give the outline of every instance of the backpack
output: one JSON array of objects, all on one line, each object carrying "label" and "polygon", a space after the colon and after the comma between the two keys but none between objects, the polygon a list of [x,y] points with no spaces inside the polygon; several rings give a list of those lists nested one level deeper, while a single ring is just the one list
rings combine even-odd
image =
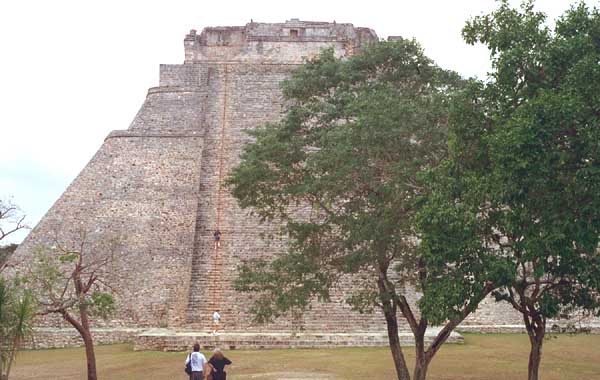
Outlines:
[{"label": "backpack", "polygon": [[191,375],[192,373],[191,362],[191,352],[188,357],[189,357],[189,360],[187,364],[186,365],[184,370],[186,374]]}]

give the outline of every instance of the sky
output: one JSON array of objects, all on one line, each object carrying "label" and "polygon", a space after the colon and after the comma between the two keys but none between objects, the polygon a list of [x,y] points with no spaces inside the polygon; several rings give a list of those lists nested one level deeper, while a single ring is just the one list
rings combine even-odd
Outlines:
[{"label": "sky", "polygon": [[[484,78],[490,69],[488,51],[482,46],[469,46],[463,42],[460,33],[466,19],[492,11],[497,5],[494,0],[345,0],[206,1],[162,0],[46,1],[13,0],[0,2],[0,199],[9,199],[20,206],[33,228],[97,151],[111,130],[127,129],[145,98],[147,89],[158,85],[159,63],[184,63],[183,38],[190,29],[202,30],[205,26],[223,26],[244,25],[252,19],[256,22],[283,22],[292,18],[311,21],[348,22],[356,26],[373,28],[381,39],[393,34],[416,39],[423,47],[426,54],[442,67],[454,70],[466,77]],[[538,0],[535,8],[546,13],[550,23],[564,12],[573,1],[564,0]],[[0,243],[20,242],[27,234],[23,231]],[[597,1],[587,1],[588,5],[599,5]]]}]

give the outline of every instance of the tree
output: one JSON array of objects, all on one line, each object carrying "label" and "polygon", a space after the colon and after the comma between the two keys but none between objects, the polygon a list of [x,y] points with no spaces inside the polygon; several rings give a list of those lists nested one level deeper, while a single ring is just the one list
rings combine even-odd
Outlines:
[{"label": "tree", "polygon": [[[25,288],[18,277],[6,277],[4,273],[8,265],[8,259],[17,247],[16,243],[6,245],[0,245],[0,380],[7,380],[18,351],[26,340],[32,336],[32,322],[35,316],[35,303],[31,292]],[[0,241],[19,230],[28,228],[24,222],[25,216],[18,207],[10,201],[0,200]]]},{"label": "tree", "polygon": [[483,43],[491,50],[493,70],[487,83],[472,83],[454,102],[450,125],[450,157],[429,175],[430,192],[425,198],[420,217],[424,254],[432,260],[444,257],[449,263],[442,277],[455,275],[465,261],[476,255],[488,261],[480,269],[496,276],[498,288],[494,293],[497,300],[507,302],[522,315],[531,345],[528,368],[528,379],[537,380],[547,319],[576,310],[593,312],[599,308],[600,272],[600,256],[598,252],[600,229],[600,70],[600,15],[597,9],[590,11],[583,3],[569,10],[557,21],[554,32],[544,25],[545,15],[533,11],[533,2],[524,2],[520,10],[511,8],[507,1],[502,1],[497,10],[488,15],[477,17],[467,23],[462,33],[468,43]]},{"label": "tree", "polygon": [[419,173],[436,165],[445,155],[449,95],[464,84],[457,74],[440,69],[427,58],[415,41],[402,40],[395,42],[381,42],[367,47],[361,54],[338,60],[330,49],[299,69],[282,87],[287,106],[282,120],[250,132],[257,140],[245,148],[240,165],[233,170],[229,182],[241,206],[252,210],[264,221],[276,220],[284,225],[283,232],[289,239],[289,250],[278,255],[270,262],[260,260],[248,261],[241,267],[236,286],[238,290],[257,293],[253,310],[259,322],[267,321],[284,313],[303,311],[314,298],[328,300],[330,291],[348,274],[353,274],[357,290],[348,300],[359,311],[369,311],[376,307],[382,310],[386,321],[389,342],[398,378],[411,378],[398,338],[398,312],[405,317],[415,338],[416,361],[414,379],[425,379],[429,362],[454,329],[492,289],[492,285],[485,283],[472,284],[471,291],[453,315],[435,315],[434,320],[445,325],[429,347],[425,347],[424,336],[430,321],[427,315],[419,315],[405,298],[403,282],[413,280],[419,287],[427,279],[428,273],[415,249],[415,233],[411,219],[415,211],[414,198],[423,190],[418,181]]},{"label": "tree", "polygon": [[57,239],[52,247],[40,247],[36,254],[36,260],[31,277],[36,279],[36,289],[41,310],[39,315],[58,314],[67,322],[78,331],[85,345],[88,380],[96,380],[97,376],[93,337],[91,331],[91,323],[93,317],[107,318],[114,310],[113,288],[111,284],[112,267],[119,249],[119,241],[102,235],[90,236],[85,232],[79,232],[76,237],[72,238]]},{"label": "tree", "polygon": [[32,322],[35,316],[35,303],[32,293],[28,290],[23,288],[18,281],[13,281],[0,277],[0,380],[8,380],[12,365],[16,357],[18,351],[26,340],[32,336],[33,331],[32,326]]},{"label": "tree", "polygon": [[24,222],[26,216],[21,212],[20,208],[11,201],[3,200],[0,199],[0,241],[12,234],[22,229],[29,228]]},{"label": "tree", "polygon": [[[25,216],[17,205],[10,201],[0,199],[0,242],[12,234],[20,230],[30,228],[24,223]],[[5,246],[0,245],[0,272],[6,267],[8,258],[16,248],[16,244],[10,244]]]}]

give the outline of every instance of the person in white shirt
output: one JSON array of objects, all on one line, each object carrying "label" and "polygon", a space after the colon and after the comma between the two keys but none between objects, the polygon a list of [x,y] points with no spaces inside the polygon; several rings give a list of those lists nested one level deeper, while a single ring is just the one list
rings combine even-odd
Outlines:
[{"label": "person in white shirt", "polygon": [[213,334],[215,334],[218,332],[220,319],[221,317],[218,309],[213,313]]},{"label": "person in white shirt", "polygon": [[187,365],[191,361],[191,370],[192,372],[190,376],[190,380],[203,380],[203,369],[206,365],[207,361],[204,355],[200,352],[200,346],[197,342],[193,347],[193,352],[187,356],[185,364]]}]

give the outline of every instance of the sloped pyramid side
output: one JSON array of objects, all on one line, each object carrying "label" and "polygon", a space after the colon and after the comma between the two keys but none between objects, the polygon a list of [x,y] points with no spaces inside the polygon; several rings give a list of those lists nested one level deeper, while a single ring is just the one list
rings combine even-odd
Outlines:
[{"label": "sloped pyramid side", "polygon": [[[114,266],[117,311],[109,325],[130,326],[156,326],[176,321],[185,313],[198,199],[200,162],[203,145],[201,119],[201,94],[198,89],[172,86],[164,86],[149,90],[147,98],[128,131],[114,131],[106,139],[96,154],[19,247],[12,260],[27,264],[37,246],[51,246],[55,238],[70,236],[67,232],[84,231],[93,239],[118,237],[121,241],[118,264]],[[58,321],[48,318],[39,322],[46,325],[57,325]]]}]

